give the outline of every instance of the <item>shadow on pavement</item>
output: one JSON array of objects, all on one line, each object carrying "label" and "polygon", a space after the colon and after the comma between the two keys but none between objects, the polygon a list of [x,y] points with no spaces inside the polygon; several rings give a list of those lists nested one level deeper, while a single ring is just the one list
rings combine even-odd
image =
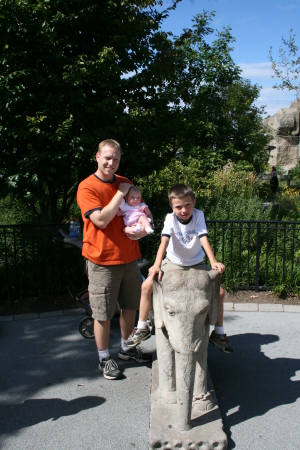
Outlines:
[{"label": "shadow on pavement", "polygon": [[229,440],[229,449],[235,448],[235,444],[231,438],[230,428],[235,425],[257,416],[262,416],[268,411],[281,405],[293,403],[300,397],[300,381],[291,379],[300,368],[300,359],[280,358],[270,359],[261,351],[261,346],[279,341],[278,335],[246,333],[246,334],[230,335],[230,341],[236,351],[231,355],[222,353],[210,343],[208,357],[208,365],[212,381],[215,388],[218,401],[224,424],[224,428]]},{"label": "shadow on pavement", "polygon": [[32,399],[26,400],[22,403],[11,404],[7,404],[4,406],[0,406],[1,425],[0,434],[7,433],[11,433],[22,428],[31,426],[51,419],[54,421],[62,417],[74,415],[86,409],[94,408],[104,403],[106,401],[102,397],[90,396],[86,396],[67,401],[58,398],[44,399]]}]

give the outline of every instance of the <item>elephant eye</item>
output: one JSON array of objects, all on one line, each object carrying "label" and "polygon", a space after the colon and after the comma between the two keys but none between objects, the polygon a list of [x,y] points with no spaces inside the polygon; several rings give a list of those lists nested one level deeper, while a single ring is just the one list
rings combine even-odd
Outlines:
[{"label": "elephant eye", "polygon": [[175,311],[172,310],[168,308],[167,311],[168,309],[168,313],[170,316],[174,316],[175,315]]}]

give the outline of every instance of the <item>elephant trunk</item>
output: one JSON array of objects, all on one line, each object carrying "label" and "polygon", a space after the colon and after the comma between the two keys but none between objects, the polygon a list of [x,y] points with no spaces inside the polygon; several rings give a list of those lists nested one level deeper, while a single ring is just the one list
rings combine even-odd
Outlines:
[{"label": "elephant trunk", "polygon": [[182,431],[186,431],[191,429],[191,417],[193,394],[194,383],[195,377],[195,364],[196,362],[195,353],[186,354],[175,352],[176,379],[177,399],[178,417],[177,428]]}]

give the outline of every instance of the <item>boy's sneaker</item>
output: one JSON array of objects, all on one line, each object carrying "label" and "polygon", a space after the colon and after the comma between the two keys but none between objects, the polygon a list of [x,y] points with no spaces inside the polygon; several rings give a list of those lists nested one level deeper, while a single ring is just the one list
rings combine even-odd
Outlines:
[{"label": "boy's sneaker", "polygon": [[219,335],[214,332],[216,331],[212,331],[212,332],[209,339],[211,343],[218,347],[219,349],[225,353],[232,353],[234,352],[234,348],[231,345],[226,335],[227,334]]},{"label": "boy's sneaker", "polygon": [[104,377],[109,380],[114,380],[119,378],[122,376],[122,372],[120,371],[116,362],[109,356],[110,357],[103,358],[101,362],[99,364],[99,368],[100,372],[102,372]]},{"label": "boy's sneaker", "polygon": [[129,337],[125,342],[125,346],[126,345],[129,347],[135,347],[143,341],[144,341],[150,338],[151,336],[151,331],[149,327],[148,326],[144,329],[136,328],[135,327],[132,333]]},{"label": "boy's sneaker", "polygon": [[130,348],[129,350],[123,350],[121,346],[119,351],[118,358],[124,360],[133,360],[139,363],[147,363],[152,361],[152,355],[148,353],[144,353],[139,347]]}]

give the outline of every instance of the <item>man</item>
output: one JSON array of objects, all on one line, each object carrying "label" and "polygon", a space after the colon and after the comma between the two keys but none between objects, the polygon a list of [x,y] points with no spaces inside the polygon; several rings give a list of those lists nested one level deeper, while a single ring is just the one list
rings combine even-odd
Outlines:
[{"label": "man", "polygon": [[103,374],[105,378],[111,380],[120,378],[122,374],[117,365],[110,356],[109,349],[110,322],[115,312],[117,299],[121,308],[120,317],[121,345],[118,357],[123,360],[133,360],[141,363],[151,361],[151,355],[142,352],[140,348],[130,349],[124,343],[132,331],[135,318],[135,312],[139,307],[142,279],[136,260],[141,257],[138,242],[127,237],[140,238],[147,234],[144,230],[138,233],[133,232],[126,235],[123,232],[124,225],[122,217],[116,215],[123,198],[127,193],[132,184],[127,178],[115,175],[119,165],[122,151],[119,142],[110,139],[100,142],[96,156],[98,170],[80,183],[77,194],[77,201],[81,211],[84,223],[83,234],[83,245],[82,254],[88,261],[89,297],[94,319],[94,334],[99,357],[99,369]]}]

